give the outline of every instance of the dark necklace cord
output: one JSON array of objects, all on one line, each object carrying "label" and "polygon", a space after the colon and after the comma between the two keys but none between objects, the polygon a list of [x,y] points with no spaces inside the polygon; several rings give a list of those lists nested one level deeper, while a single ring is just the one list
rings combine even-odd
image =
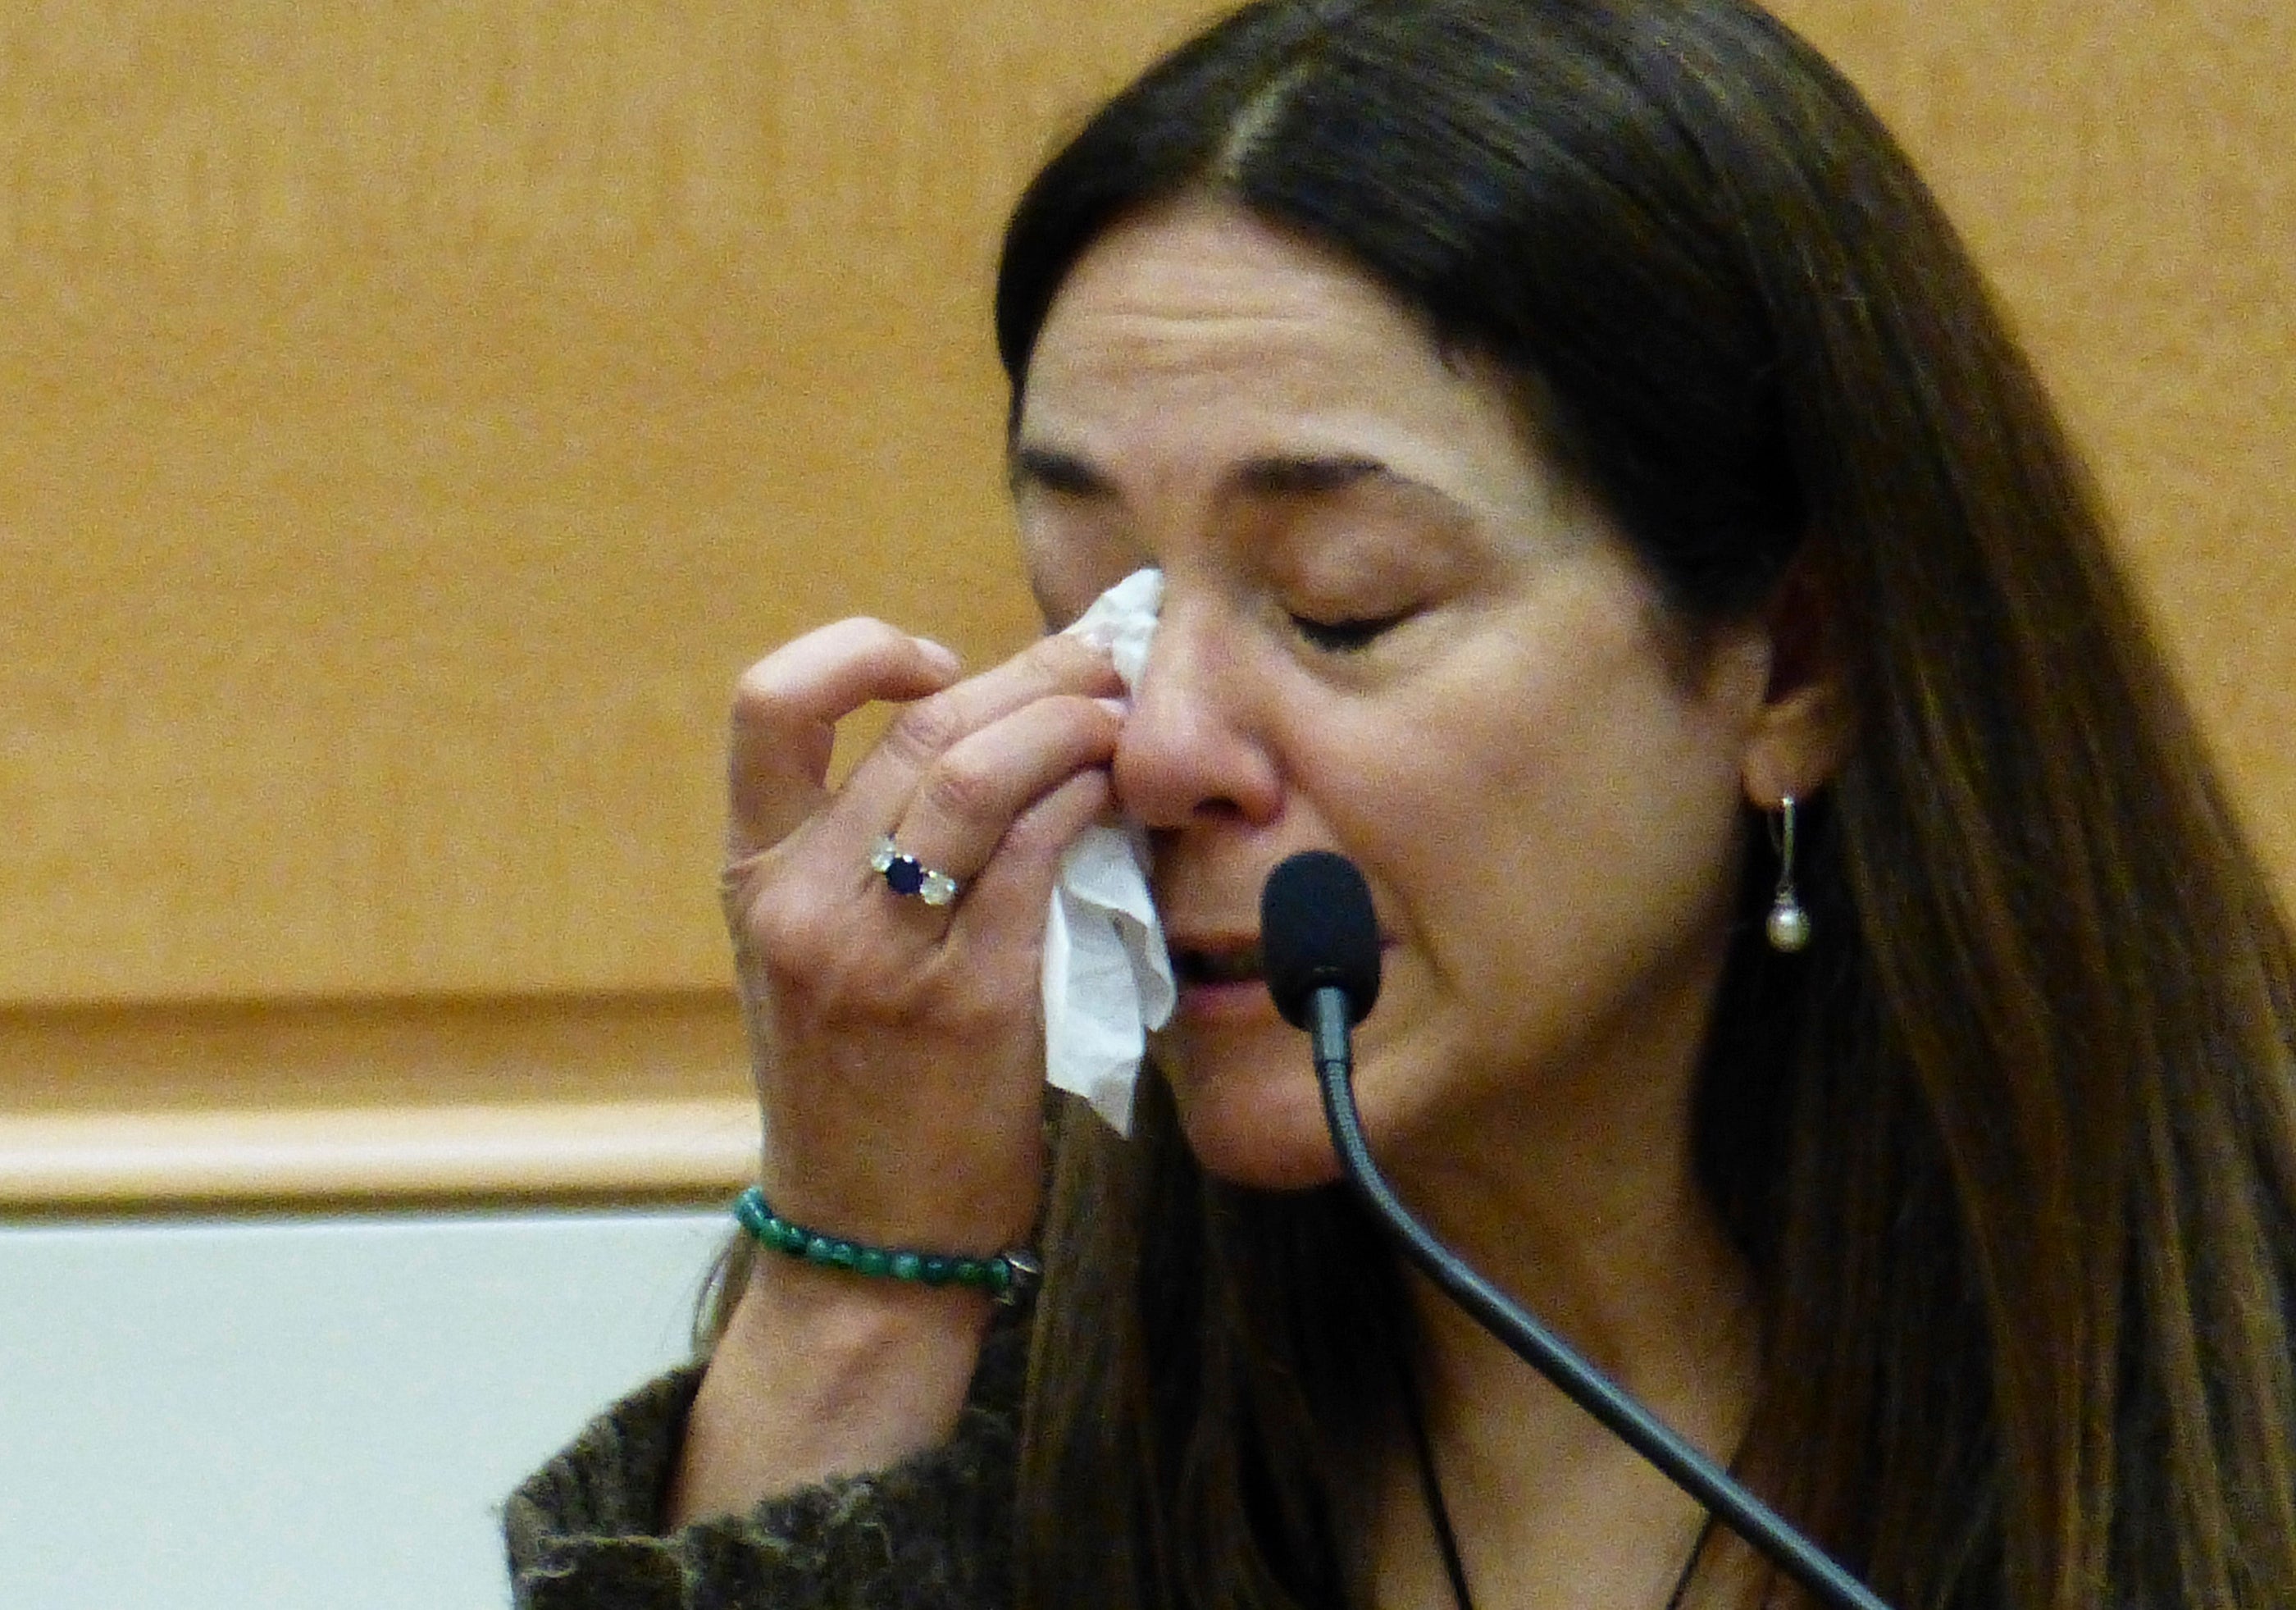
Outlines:
[{"label": "dark necklace cord", "polygon": [[1402,1401],[1417,1461],[1422,1488],[1456,1610],[1475,1610],[1452,1523],[1438,1473],[1414,1373],[1407,1361],[1402,1367]]},{"label": "dark necklace cord", "polygon": [[1271,872],[1261,895],[1261,927],[1269,993],[1286,1021],[1308,1031],[1330,1138],[1348,1180],[1391,1235],[1402,1253],[1468,1315],[1759,1552],[1826,1610],[1889,1610],[1881,1599],[1807,1536],[1439,1241],[1398,1200],[1368,1151],[1352,1088],[1351,1027],[1372,1008],[1378,997],[1380,942],[1371,893],[1359,870],[1336,853],[1317,850],[1290,857]]},{"label": "dark necklace cord", "polygon": [[1393,1235],[1403,1254],[1473,1318],[1759,1552],[1826,1610],[1889,1610],[1876,1595],[1719,1466],[1668,1426],[1549,1329],[1439,1243],[1400,1203],[1369,1154],[1350,1083],[1349,998],[1339,986],[1316,987],[1310,997],[1311,1032],[1327,1124],[1347,1178]]},{"label": "dark necklace cord", "polygon": [[[1434,1457],[1424,1410],[1414,1373],[1407,1363],[1402,1368],[1402,1401],[1408,1432],[1412,1439],[1423,1493],[1456,1610],[1474,1610],[1472,1598]],[[1714,1532],[1717,1519],[1711,1510],[1704,1512],[1701,1525],[1662,1609],[1682,1610],[1692,1580]]]}]

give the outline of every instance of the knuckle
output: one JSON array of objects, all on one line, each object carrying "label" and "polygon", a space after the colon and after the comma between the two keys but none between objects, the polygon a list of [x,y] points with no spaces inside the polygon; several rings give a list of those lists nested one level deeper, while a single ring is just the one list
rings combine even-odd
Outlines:
[{"label": "knuckle", "polygon": [[997,814],[1000,791],[997,776],[979,762],[956,752],[944,755],[929,772],[919,789],[919,799],[928,809],[963,823],[988,820]]},{"label": "knuckle", "polygon": [[893,995],[873,982],[879,974],[868,966],[849,924],[840,926],[813,913],[776,911],[760,913],[754,931],[749,970],[749,990],[767,1003],[773,1017],[785,1024],[803,1024],[812,1033],[857,1028],[873,1022],[898,1005]]},{"label": "knuckle", "polygon": [[765,724],[778,719],[788,704],[790,689],[772,656],[750,666],[734,681],[729,703],[735,721],[740,724]]},{"label": "knuckle", "polygon": [[1040,639],[1029,651],[1042,666],[1050,670],[1069,675],[1084,674],[1111,667],[1109,652],[1081,637],[1069,633],[1055,633]]},{"label": "knuckle", "polygon": [[835,960],[840,943],[849,936],[850,924],[837,920],[835,902],[787,856],[778,853],[755,858],[729,870],[726,885],[726,916],[738,951],[777,983],[816,973]]},{"label": "knuckle", "polygon": [[889,726],[884,739],[885,747],[897,757],[920,767],[932,762],[965,734],[962,715],[953,702],[939,696],[922,700],[904,709]]},{"label": "knuckle", "polygon": [[816,902],[778,899],[768,896],[753,900],[737,921],[743,948],[774,982],[784,983],[814,972],[832,934]]},{"label": "knuckle", "polygon": [[1035,970],[969,965],[945,969],[938,979],[933,1018],[939,1031],[958,1043],[980,1045],[999,1042],[1014,1033],[1017,1026],[1033,1022]]}]

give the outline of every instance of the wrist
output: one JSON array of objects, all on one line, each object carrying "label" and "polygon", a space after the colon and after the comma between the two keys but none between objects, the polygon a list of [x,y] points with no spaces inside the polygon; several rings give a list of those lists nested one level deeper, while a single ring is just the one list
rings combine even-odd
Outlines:
[{"label": "wrist", "polygon": [[672,1524],[747,1509],[761,1500],[836,1476],[879,1469],[947,1439],[962,1411],[995,1306],[988,1295],[972,1289],[872,1279],[799,1260],[762,1253],[709,1363],[691,1419],[668,1511]]},{"label": "wrist", "polygon": [[734,1215],[747,1234],[767,1252],[859,1277],[933,1287],[955,1286],[984,1293],[1001,1303],[1014,1303],[1028,1296],[1041,1271],[1035,1255],[1019,1247],[982,1254],[865,1243],[784,1218],[775,1213],[759,1187],[746,1189],[734,1203]]}]

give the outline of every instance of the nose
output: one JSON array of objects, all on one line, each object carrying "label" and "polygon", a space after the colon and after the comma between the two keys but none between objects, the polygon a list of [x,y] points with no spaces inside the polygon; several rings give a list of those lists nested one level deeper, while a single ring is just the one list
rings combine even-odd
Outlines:
[{"label": "nose", "polygon": [[1151,829],[1176,829],[1221,819],[1238,819],[1256,825],[1272,820],[1282,807],[1282,777],[1253,711],[1259,691],[1247,660],[1247,628],[1168,594],[1115,752],[1111,774],[1119,806]]}]

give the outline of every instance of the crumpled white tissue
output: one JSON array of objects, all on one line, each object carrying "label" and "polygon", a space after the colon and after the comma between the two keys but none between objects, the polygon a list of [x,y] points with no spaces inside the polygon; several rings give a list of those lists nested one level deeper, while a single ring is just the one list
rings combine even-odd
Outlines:
[{"label": "crumpled white tissue", "polygon": [[[1080,834],[1065,854],[1052,898],[1043,954],[1043,995],[1047,1080],[1053,1087],[1081,1096],[1118,1133],[1128,1135],[1135,1086],[1145,1051],[1146,1034],[1167,1023],[1177,998],[1171,965],[1146,880],[1144,842],[1129,826],[1095,825]],[[1108,589],[1067,631],[1108,649],[1127,690],[1136,690],[1154,629],[1162,591],[1160,571],[1144,568]]]}]

